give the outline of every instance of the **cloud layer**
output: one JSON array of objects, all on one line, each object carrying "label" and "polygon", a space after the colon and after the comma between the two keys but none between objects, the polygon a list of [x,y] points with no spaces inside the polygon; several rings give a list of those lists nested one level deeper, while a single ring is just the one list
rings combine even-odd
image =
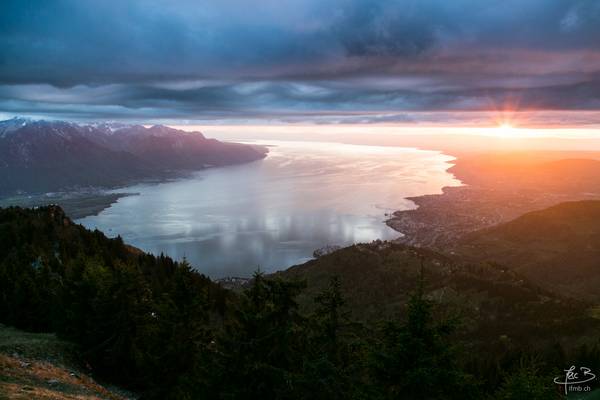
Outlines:
[{"label": "cloud layer", "polygon": [[600,2],[593,0],[385,0],[301,0],[248,2],[243,0],[200,1],[134,0],[122,1],[62,0],[6,0],[0,3],[0,113],[37,115],[87,119],[188,119],[307,118],[341,115],[444,110],[484,110],[518,105],[521,109],[600,110]]}]

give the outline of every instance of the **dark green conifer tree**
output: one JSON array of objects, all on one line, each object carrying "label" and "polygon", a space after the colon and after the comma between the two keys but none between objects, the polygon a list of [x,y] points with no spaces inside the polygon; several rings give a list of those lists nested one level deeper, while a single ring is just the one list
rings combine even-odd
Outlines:
[{"label": "dark green conifer tree", "polygon": [[425,298],[423,276],[421,271],[421,278],[417,289],[408,302],[406,319],[404,323],[388,322],[383,329],[382,343],[376,347],[373,356],[373,370],[376,382],[380,384],[383,398],[396,399],[463,399],[476,398],[476,387],[473,377],[463,371],[458,361],[457,348],[452,344],[451,335],[456,327],[456,322],[451,320],[435,321],[433,313],[433,303]]}]

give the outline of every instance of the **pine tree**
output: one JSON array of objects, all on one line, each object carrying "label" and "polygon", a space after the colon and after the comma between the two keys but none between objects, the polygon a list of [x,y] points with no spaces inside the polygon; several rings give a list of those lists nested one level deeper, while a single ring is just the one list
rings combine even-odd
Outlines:
[{"label": "pine tree", "polygon": [[462,399],[475,398],[476,387],[472,376],[463,372],[457,362],[457,349],[452,344],[450,336],[456,328],[456,322],[451,320],[435,321],[433,314],[433,303],[425,298],[424,291],[423,271],[417,289],[410,298],[407,305],[407,315],[405,323],[389,322],[384,326],[382,344],[375,349],[373,369],[376,381],[380,383],[383,390],[383,397],[393,399]]},{"label": "pine tree", "polygon": [[493,398],[497,400],[557,400],[562,398],[553,383],[551,375],[546,376],[540,372],[538,366],[530,360],[522,360],[520,364],[517,368],[507,375],[502,385]]},{"label": "pine tree", "polygon": [[303,320],[298,313],[298,306],[295,299],[304,285],[296,282],[288,282],[276,279],[265,279],[263,274],[256,272],[251,288],[245,291],[233,319],[229,321],[224,332],[217,340],[218,367],[215,367],[217,388],[212,390],[218,392],[220,398],[261,398],[278,399],[293,398],[296,390],[295,386],[301,366],[302,345],[304,341]]},{"label": "pine tree", "polygon": [[338,339],[341,326],[341,320],[344,316],[342,313],[342,308],[345,304],[341,291],[341,280],[336,276],[331,279],[326,289],[315,298],[315,303],[317,304],[316,315],[317,322],[322,330],[325,348],[330,360],[336,363],[339,361],[339,346]]}]

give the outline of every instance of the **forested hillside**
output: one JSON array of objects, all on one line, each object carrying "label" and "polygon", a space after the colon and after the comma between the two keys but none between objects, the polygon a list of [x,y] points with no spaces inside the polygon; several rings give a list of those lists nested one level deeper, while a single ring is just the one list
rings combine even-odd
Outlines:
[{"label": "forested hillside", "polygon": [[124,244],[120,238],[108,239],[99,231],[92,232],[72,223],[58,206],[34,209],[11,208],[0,210],[0,322],[35,332],[52,332],[75,344],[80,358],[89,364],[91,374],[142,394],[144,398],[271,399],[481,399],[511,399],[516,397],[545,400],[559,397],[551,381],[566,365],[580,362],[593,369],[600,369],[597,320],[587,315],[589,304],[566,299],[539,288],[513,272],[491,264],[462,264],[438,253],[382,242],[342,249],[270,278],[257,274],[247,289],[235,294],[193,271],[186,262],[176,263],[166,256],[154,257]]},{"label": "forested hillside", "polygon": [[419,282],[421,270],[425,279],[424,296],[438,304],[438,311],[447,315],[460,315],[464,334],[470,346],[489,350],[490,343],[498,343],[501,337],[520,346],[540,346],[561,336],[566,340],[574,331],[583,336],[586,330],[595,331],[600,325],[597,321],[587,316],[591,304],[559,296],[540,288],[518,273],[504,266],[492,262],[466,263],[433,251],[385,242],[376,242],[369,244],[360,244],[342,249],[331,254],[275,274],[288,279],[305,279],[308,287],[299,297],[300,303],[309,311],[313,306],[310,300],[326,287],[328,281],[337,276],[342,277],[341,290],[347,300],[348,309],[353,319],[371,323],[403,314],[405,304]]},{"label": "forested hillside", "polygon": [[177,263],[166,257],[154,257],[127,246],[119,239],[108,239],[99,231],[92,232],[72,223],[57,206],[51,206],[32,210],[13,208],[0,210],[0,320],[4,323],[36,332],[56,332],[62,337],[79,344],[84,355],[99,374],[134,387],[172,387],[179,375],[191,368],[195,348],[203,331],[223,316],[228,293],[202,275],[192,272],[186,263]]},{"label": "forested hillside", "polygon": [[574,298],[583,298],[598,302],[600,298],[599,286],[600,282],[600,201],[589,201],[567,202],[542,210],[528,213],[510,222],[472,233],[460,242],[457,251],[462,257],[467,257],[472,260],[494,260],[525,275],[535,282]]}]

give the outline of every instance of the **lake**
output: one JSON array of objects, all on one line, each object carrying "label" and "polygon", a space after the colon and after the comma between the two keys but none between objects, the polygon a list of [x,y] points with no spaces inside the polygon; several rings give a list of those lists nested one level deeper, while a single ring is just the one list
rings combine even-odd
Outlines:
[{"label": "lake", "polygon": [[437,152],[407,148],[312,142],[269,141],[255,143],[269,145],[270,152],[266,159],[248,164],[203,170],[183,179],[157,184],[141,184],[118,190],[140,194],[122,198],[96,216],[87,217],[76,221],[89,228],[98,228],[110,236],[121,235],[126,242],[154,254],[163,253],[179,260],[185,257],[197,270],[214,278],[230,276],[248,277],[258,268],[268,273],[310,260],[314,250],[329,245],[346,245],[378,239],[389,240],[401,236],[385,224],[386,213],[415,207],[406,197],[439,193],[442,187],[461,184],[446,170],[453,158]]}]

